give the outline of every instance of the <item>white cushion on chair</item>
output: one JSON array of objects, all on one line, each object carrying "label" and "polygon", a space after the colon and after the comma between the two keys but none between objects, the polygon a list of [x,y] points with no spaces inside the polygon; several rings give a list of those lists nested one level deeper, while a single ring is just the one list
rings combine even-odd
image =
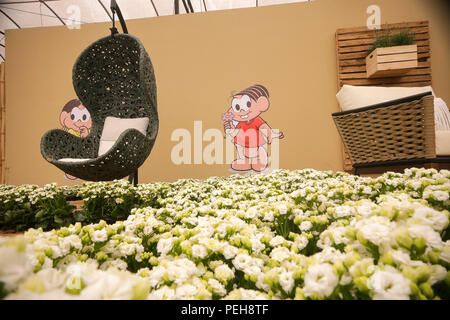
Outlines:
[{"label": "white cushion on chair", "polygon": [[142,118],[126,118],[106,117],[104,125],[102,135],[100,139],[99,147],[98,156],[101,156],[107,152],[111,148],[122,133],[128,129],[132,128],[138,130],[145,136],[148,125],[150,119],[146,117]]},{"label": "white cushion on chair", "polygon": [[444,131],[439,130],[435,132],[436,150],[436,155],[439,156],[450,156],[450,130]]},{"label": "white cushion on chair", "polygon": [[62,159],[58,159],[58,161],[65,162],[71,162],[75,163],[80,162],[91,160],[93,159],[87,159],[71,158],[60,158]]},{"label": "white cushion on chair", "polygon": [[445,131],[450,130],[450,112],[444,100],[440,98],[435,98],[434,100],[435,122],[435,130],[438,131]]},{"label": "white cushion on chair", "polygon": [[339,92],[336,95],[338,101],[342,110],[345,111],[376,104],[409,96],[426,92],[431,91],[434,96],[434,93],[431,86],[417,87],[389,87],[367,86],[361,86],[343,85]]}]

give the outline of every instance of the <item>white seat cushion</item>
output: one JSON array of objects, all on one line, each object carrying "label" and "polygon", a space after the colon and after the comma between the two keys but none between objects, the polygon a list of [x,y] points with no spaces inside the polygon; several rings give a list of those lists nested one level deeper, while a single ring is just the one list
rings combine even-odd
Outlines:
[{"label": "white seat cushion", "polygon": [[149,123],[149,118],[126,118],[106,117],[104,125],[102,135],[100,140],[99,147],[98,156],[101,156],[107,152],[111,148],[122,133],[128,129],[132,128],[138,130],[144,135],[146,135],[146,131]]},{"label": "white seat cushion", "polygon": [[440,131],[436,131],[435,142],[436,140],[436,155],[441,156],[450,156],[450,130],[444,131],[438,130]]},{"label": "white seat cushion", "polygon": [[93,159],[87,159],[71,158],[61,158],[63,159],[58,159],[58,161],[65,162],[74,162],[74,163],[86,161],[91,160]]},{"label": "white seat cushion", "polygon": [[444,100],[440,98],[435,98],[434,100],[435,122],[435,130],[438,131],[446,131],[450,130],[450,112]]},{"label": "white seat cushion", "polygon": [[338,101],[342,110],[345,111],[380,103],[405,97],[430,91],[434,94],[431,86],[417,87],[388,87],[366,86],[361,86],[343,85],[339,92],[336,95]]}]

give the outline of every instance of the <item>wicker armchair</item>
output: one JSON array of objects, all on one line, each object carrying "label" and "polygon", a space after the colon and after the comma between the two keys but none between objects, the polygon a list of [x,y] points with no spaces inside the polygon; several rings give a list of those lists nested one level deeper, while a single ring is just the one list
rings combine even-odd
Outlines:
[{"label": "wicker armchair", "polygon": [[440,157],[436,155],[435,144],[435,127],[433,97],[430,92],[424,93],[365,107],[331,114],[349,155],[356,174],[361,173],[362,169],[373,168],[393,170],[395,166],[403,167],[418,166],[426,166],[423,164],[450,164],[450,157]]},{"label": "wicker armchair", "polygon": [[[84,138],[79,138],[63,130],[56,129],[46,132],[41,140],[41,154],[49,162],[67,173],[85,180],[96,181],[103,181],[117,179],[134,174],[137,179],[137,170],[144,162],[151,152],[157,136],[159,123],[157,109],[155,76],[152,64],[148,54],[140,41],[136,38],[127,34],[117,34],[99,39],[86,48],[77,59],[73,68],[73,83],[75,91],[82,103],[90,112],[92,119],[92,127],[88,136]],[[99,142],[106,116],[121,118],[136,118],[149,117],[149,122],[145,136],[136,129],[128,129],[122,133],[112,147],[104,155],[98,156]],[[63,162],[61,158],[86,159],[86,160]]]}]

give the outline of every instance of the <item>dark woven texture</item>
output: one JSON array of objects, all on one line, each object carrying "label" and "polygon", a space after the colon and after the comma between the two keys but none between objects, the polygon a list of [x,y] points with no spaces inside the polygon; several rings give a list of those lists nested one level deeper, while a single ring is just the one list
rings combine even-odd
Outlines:
[{"label": "dark woven texture", "polygon": [[[88,136],[84,138],[79,138],[63,130],[57,129],[51,130],[44,134],[41,140],[41,153],[45,159],[65,172],[82,179],[92,181],[105,181],[122,178],[136,171],[144,162],[149,155],[152,149],[157,136],[159,123],[157,111],[156,85],[153,67],[148,54],[140,41],[136,38],[127,34],[115,34],[98,40],[85,49],[78,58],[73,68],[73,83],[75,91],[82,103],[90,112],[92,119],[92,127]],[[112,148],[102,156],[98,157],[99,142],[106,116],[122,118],[130,118],[149,117],[149,123],[146,137],[136,129],[129,129],[122,133]],[[88,158],[92,160],[79,163],[71,163],[61,162],[57,160],[63,158]]]},{"label": "dark woven texture", "polygon": [[419,99],[403,103],[384,106],[380,108],[367,108],[367,110],[338,114],[333,114],[333,119],[348,151],[352,164],[366,164],[377,162],[411,159],[436,158],[435,147],[434,114],[433,96],[428,95]]}]

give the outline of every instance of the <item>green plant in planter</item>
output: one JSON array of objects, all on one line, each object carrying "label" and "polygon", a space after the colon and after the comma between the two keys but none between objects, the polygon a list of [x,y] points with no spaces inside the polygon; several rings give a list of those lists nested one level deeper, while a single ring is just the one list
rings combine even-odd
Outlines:
[{"label": "green plant in planter", "polygon": [[388,47],[407,45],[411,45],[415,43],[415,34],[410,32],[409,30],[403,31],[393,34],[392,35],[390,29],[387,34],[380,35],[376,35],[375,41],[372,46],[369,50],[367,54],[368,55],[377,48]]}]

